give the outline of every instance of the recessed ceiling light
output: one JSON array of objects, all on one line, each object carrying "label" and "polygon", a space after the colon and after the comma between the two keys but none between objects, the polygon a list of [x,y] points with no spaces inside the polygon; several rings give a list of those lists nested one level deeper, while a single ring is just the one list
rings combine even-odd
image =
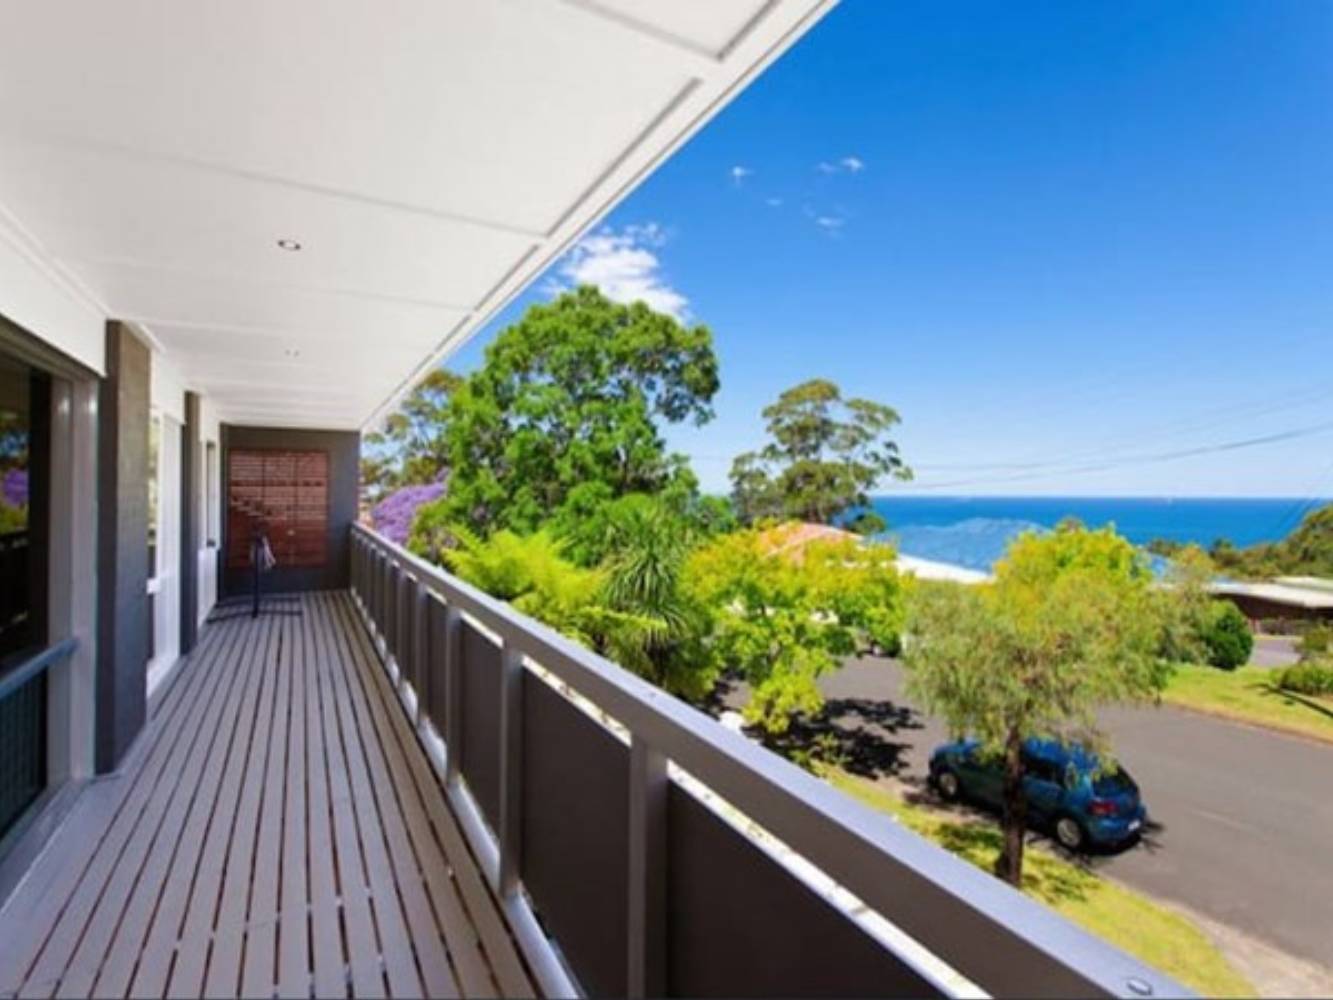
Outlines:
[{"label": "recessed ceiling light", "polygon": [[277,246],[282,249],[292,252],[300,251],[303,245],[297,240],[289,238],[282,238],[277,240]]}]

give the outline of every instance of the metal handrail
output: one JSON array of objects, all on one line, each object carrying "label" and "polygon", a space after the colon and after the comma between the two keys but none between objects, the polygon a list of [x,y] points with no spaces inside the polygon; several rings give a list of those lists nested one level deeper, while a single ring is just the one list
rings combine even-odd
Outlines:
[{"label": "metal handrail", "polygon": [[635,675],[420,558],[364,526],[353,525],[353,538],[398,566],[448,607],[467,613],[503,641],[505,653],[525,655],[627,728],[633,737],[684,769],[956,970],[993,995],[1161,997],[1193,995],[1177,982],[1071,923],[997,879],[836,790],[828,784]]},{"label": "metal handrail", "polygon": [[30,680],[72,655],[79,645],[76,637],[69,637],[53,645],[48,647],[21,663],[0,677],[0,701],[7,697]]}]

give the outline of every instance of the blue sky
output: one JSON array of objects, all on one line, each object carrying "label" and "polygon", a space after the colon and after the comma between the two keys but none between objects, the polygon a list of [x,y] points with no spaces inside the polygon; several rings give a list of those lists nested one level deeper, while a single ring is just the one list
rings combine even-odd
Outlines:
[{"label": "blue sky", "polygon": [[785,387],[817,374],[900,410],[899,442],[918,479],[904,491],[946,494],[1333,495],[1333,3],[1305,0],[1011,4],[847,0],[613,212],[581,248],[547,274],[450,361],[460,371],[477,365],[483,345],[526,305],[573,281],[594,279],[624,298],[638,297],[712,328],[723,374],[715,421],[703,429],[670,428],[669,441],[691,457],[706,489],[723,491],[732,455],[762,444],[761,408]]}]

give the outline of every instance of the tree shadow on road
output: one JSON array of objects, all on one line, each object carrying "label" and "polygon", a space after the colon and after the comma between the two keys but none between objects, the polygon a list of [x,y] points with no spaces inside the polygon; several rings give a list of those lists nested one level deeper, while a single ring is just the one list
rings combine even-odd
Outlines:
[{"label": "tree shadow on road", "polygon": [[[900,733],[924,728],[924,721],[916,710],[887,700],[866,698],[828,698],[818,716],[793,718],[785,734],[770,734],[755,730],[750,732],[772,750],[794,761],[818,760],[839,766],[852,773],[872,780],[887,777],[906,779],[912,743],[893,738]],[[727,710],[740,710],[745,702],[744,685],[733,678],[723,678],[705,704],[705,709],[716,716]]]},{"label": "tree shadow on road", "polygon": [[856,698],[828,699],[819,715],[794,720],[785,734],[764,736],[765,743],[778,752],[792,759],[799,759],[802,754],[813,754],[817,759],[839,766],[853,774],[873,780],[886,777],[902,778],[910,765],[911,742],[893,738],[900,732],[922,728],[923,724],[915,710],[884,701]]}]

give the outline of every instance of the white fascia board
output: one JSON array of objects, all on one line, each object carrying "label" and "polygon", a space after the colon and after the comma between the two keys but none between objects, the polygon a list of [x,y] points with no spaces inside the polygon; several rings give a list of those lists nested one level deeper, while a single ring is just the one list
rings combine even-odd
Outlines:
[{"label": "white fascia board", "polygon": [[107,318],[100,309],[75,292],[67,280],[47,264],[9,217],[0,210],[0,315],[100,375],[105,375],[105,334]]}]

